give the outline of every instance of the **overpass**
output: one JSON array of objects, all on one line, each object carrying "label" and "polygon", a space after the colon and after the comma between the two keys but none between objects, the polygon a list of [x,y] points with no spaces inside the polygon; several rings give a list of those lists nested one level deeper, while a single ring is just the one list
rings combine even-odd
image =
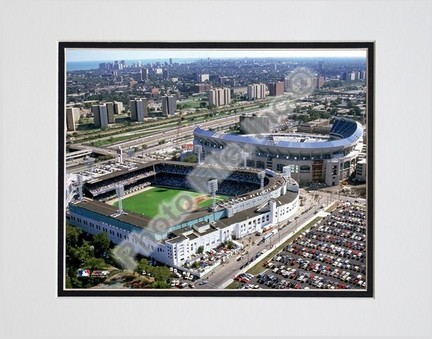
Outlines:
[{"label": "overpass", "polygon": [[75,151],[85,151],[96,154],[101,155],[109,155],[115,157],[117,153],[116,150],[105,148],[90,146],[78,144],[74,144],[69,146],[69,149]]}]

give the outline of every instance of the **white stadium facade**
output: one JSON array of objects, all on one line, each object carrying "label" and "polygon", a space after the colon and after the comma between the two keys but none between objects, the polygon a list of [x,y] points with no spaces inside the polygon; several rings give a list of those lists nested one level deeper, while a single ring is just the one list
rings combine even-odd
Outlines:
[{"label": "white stadium facade", "polygon": [[[67,222],[91,234],[106,232],[113,243],[130,249],[130,253],[136,253],[183,270],[200,247],[205,251],[209,251],[229,240],[235,241],[256,232],[278,227],[296,214],[300,204],[298,183],[290,177],[289,168],[282,175],[270,170],[261,170],[213,164],[192,164],[166,161],[162,162],[156,161],[144,164],[138,164],[134,167],[98,177],[83,184],[80,189],[81,194],[70,200],[67,210]],[[176,197],[177,202],[170,204],[175,207],[180,200],[188,201],[187,191],[205,192],[208,181],[217,181],[216,193],[230,197],[209,208],[177,209],[175,213],[166,211],[161,207],[161,215],[153,218],[140,214],[122,210],[105,201],[115,198],[118,185],[122,185],[125,196],[146,187],[151,186],[181,189],[185,191]],[[193,275],[200,276],[206,272],[189,270]],[[170,218],[170,213],[176,215]]]},{"label": "white stadium facade", "polygon": [[284,166],[290,166],[292,177],[301,185],[312,183],[324,183],[329,186],[335,186],[355,172],[358,157],[362,151],[363,145],[363,127],[356,121],[345,118],[336,118],[328,135],[321,135],[298,133],[270,133],[237,135],[239,134],[226,134],[202,129],[198,127],[194,130],[194,145],[201,145],[202,152],[201,156],[205,159],[206,155],[216,156],[226,148],[235,145],[243,150],[243,157],[246,165],[251,168],[268,169],[278,172],[282,172]]}]

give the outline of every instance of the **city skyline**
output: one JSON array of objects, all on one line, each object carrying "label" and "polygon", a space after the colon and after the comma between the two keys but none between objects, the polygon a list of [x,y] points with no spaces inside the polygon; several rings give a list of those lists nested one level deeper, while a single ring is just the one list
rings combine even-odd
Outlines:
[{"label": "city skyline", "polygon": [[101,50],[95,49],[75,49],[71,48],[66,50],[66,58],[67,62],[113,61],[120,60],[147,60],[192,59],[199,59],[208,58],[215,59],[258,58],[351,58],[366,58],[367,51],[363,49],[341,50],[328,50],[324,49],[316,50],[297,50],[293,49],[285,50],[266,49],[258,50],[242,50],[239,57],[239,50],[234,50],[212,49],[211,50],[175,49],[169,51],[161,49],[136,50],[126,49],[105,49]]}]

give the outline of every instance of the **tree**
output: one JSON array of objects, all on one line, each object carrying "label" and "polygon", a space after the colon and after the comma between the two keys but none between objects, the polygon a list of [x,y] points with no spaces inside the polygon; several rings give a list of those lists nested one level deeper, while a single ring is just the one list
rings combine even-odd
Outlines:
[{"label": "tree", "polygon": [[354,114],[355,115],[360,116],[361,114],[361,110],[358,106],[354,106],[352,109],[352,110]]},{"label": "tree", "polygon": [[98,258],[107,256],[109,252],[110,246],[110,240],[108,235],[106,232],[102,232],[93,236],[94,256]]},{"label": "tree", "polygon": [[143,272],[150,273],[152,273],[151,272],[153,268],[149,263],[147,259],[141,259],[138,263],[135,269],[135,272],[142,274]]},{"label": "tree", "polygon": [[95,270],[104,268],[106,265],[106,264],[104,260],[100,258],[90,257],[85,261],[84,266],[89,269],[91,273]]},{"label": "tree", "polygon": [[156,281],[168,282],[171,277],[171,272],[168,267],[164,266],[156,266],[158,267],[153,267],[153,275]]},{"label": "tree", "polygon": [[200,254],[202,254],[204,250],[204,247],[203,246],[199,246],[197,249],[197,253]]},{"label": "tree", "polygon": [[186,156],[183,160],[184,162],[193,163],[197,163],[197,156],[194,154],[193,154]]},{"label": "tree", "polygon": [[227,248],[229,249],[233,249],[235,247],[234,243],[230,240],[229,239],[226,243]]},{"label": "tree", "polygon": [[66,227],[66,248],[68,248],[77,247],[78,245],[79,237],[81,233],[81,231],[79,228],[68,225]]}]

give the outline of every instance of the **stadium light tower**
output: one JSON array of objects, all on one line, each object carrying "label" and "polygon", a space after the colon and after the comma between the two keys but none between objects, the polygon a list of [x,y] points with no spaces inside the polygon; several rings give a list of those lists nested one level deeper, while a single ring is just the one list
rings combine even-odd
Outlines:
[{"label": "stadium light tower", "polygon": [[202,150],[202,146],[200,145],[195,145],[194,148],[194,150],[197,155],[198,160],[198,164],[201,164],[201,158]]},{"label": "stadium light tower", "polygon": [[247,152],[243,151],[242,150],[241,154],[243,161],[243,167],[246,168],[247,168]]},{"label": "stadium light tower", "polygon": [[82,175],[78,175],[78,187],[79,197],[79,201],[82,201],[83,199],[83,177]]},{"label": "stadium light tower", "polygon": [[133,148],[129,148],[127,152],[129,160],[131,160],[133,158],[134,154],[134,150]]},{"label": "stadium light tower", "polygon": [[118,146],[117,151],[117,162],[121,164],[123,163],[123,151],[120,146]]},{"label": "stadium light tower", "polygon": [[88,168],[88,170],[90,173],[90,177],[93,178],[93,169],[95,161],[95,158],[93,158],[89,156],[86,159],[87,164]]},{"label": "stadium light tower", "polygon": [[258,174],[258,176],[260,180],[260,188],[262,192],[264,187],[265,169],[264,171],[260,171]]},{"label": "stadium light tower", "polygon": [[123,214],[122,198],[124,193],[124,186],[121,184],[117,184],[116,187],[116,191],[118,198],[118,209],[117,211],[119,215]]},{"label": "stadium light tower", "polygon": [[209,193],[211,193],[213,201],[212,207],[213,211],[214,212],[216,208],[216,192],[218,189],[218,183],[217,179],[212,179],[207,182],[207,188]]}]

